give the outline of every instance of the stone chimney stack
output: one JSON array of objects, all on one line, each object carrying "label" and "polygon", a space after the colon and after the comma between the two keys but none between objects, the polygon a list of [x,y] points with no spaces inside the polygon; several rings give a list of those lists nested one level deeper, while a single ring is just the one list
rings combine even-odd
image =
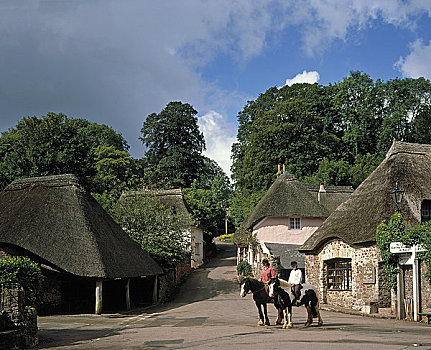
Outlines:
[{"label": "stone chimney stack", "polygon": [[320,186],[318,194],[318,201],[322,206],[326,207],[326,191],[323,183],[320,183]]}]

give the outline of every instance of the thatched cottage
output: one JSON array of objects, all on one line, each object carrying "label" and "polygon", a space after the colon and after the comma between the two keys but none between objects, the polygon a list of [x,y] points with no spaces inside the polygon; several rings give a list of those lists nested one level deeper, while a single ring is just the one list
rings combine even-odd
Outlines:
[{"label": "thatched cottage", "polygon": [[[305,267],[307,275],[307,282],[320,287],[321,300],[329,305],[375,313],[378,307],[381,312],[395,314],[395,293],[389,289],[381,262],[380,252],[376,244],[376,228],[384,220],[388,220],[394,213],[396,208],[390,196],[397,183],[404,192],[404,197],[400,205],[400,211],[404,220],[411,225],[417,225],[431,218],[431,145],[416,144],[401,142],[394,142],[382,163],[375,170],[355,191],[348,200],[338,207],[329,217],[305,242],[299,250],[305,254]],[[421,275],[422,307],[431,303],[431,294],[430,287],[423,277],[426,269],[422,264]],[[411,266],[403,266],[401,279],[405,280],[405,299],[411,298]]]},{"label": "thatched cottage", "polygon": [[130,307],[130,303],[140,305],[152,303],[156,276],[163,273],[162,269],[135,243],[82,186],[75,175],[59,175],[24,179],[15,181],[5,188],[0,194],[0,256],[24,255],[41,264],[45,279],[43,284],[44,290],[40,311],[45,312],[59,311],[66,312],[82,311],[87,312],[96,309],[97,314],[102,311],[102,299],[104,310]]},{"label": "thatched cottage", "polygon": [[337,207],[349,197],[353,190],[350,186],[333,186],[329,187],[308,185],[302,184],[291,174],[284,172],[279,174],[277,179],[241,225],[251,231],[258,244],[257,249],[253,249],[249,246],[238,246],[238,261],[247,260],[253,267],[254,272],[258,275],[261,268],[261,262],[264,257],[269,257],[282,278],[288,278],[291,269],[290,264],[292,260],[297,260],[299,269],[304,269],[304,255],[297,250],[304,242],[325,220]]},{"label": "thatched cottage", "polygon": [[[156,198],[167,208],[173,208],[175,212],[192,218],[192,211],[188,205],[181,190],[182,189],[158,190],[150,190],[144,189],[140,191],[125,192],[120,196],[120,201],[127,200],[127,198],[137,198],[142,196],[152,198]],[[203,230],[196,225],[192,225],[185,231],[185,236],[191,235],[191,257],[190,268],[196,268],[202,265],[204,261],[204,251]]]}]

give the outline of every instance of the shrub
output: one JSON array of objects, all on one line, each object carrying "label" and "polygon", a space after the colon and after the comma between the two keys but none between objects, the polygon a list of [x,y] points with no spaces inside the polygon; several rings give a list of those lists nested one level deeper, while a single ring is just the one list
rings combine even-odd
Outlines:
[{"label": "shrub", "polygon": [[25,290],[25,305],[30,306],[36,306],[41,288],[42,279],[43,277],[40,268],[37,263],[33,262],[27,257],[16,256],[18,257],[0,258],[0,284],[18,284]]},{"label": "shrub", "polygon": [[252,268],[252,267],[246,260],[242,261],[237,265],[237,271],[238,275],[249,276],[253,277]]}]

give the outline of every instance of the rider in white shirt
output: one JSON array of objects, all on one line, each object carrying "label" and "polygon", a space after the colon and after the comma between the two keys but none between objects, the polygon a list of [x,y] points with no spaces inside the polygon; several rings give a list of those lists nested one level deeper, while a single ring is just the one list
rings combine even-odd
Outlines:
[{"label": "rider in white shirt", "polygon": [[297,262],[292,260],[291,264],[292,270],[289,276],[289,278],[288,282],[291,286],[291,290],[293,295],[295,299],[292,301],[292,305],[294,305],[299,306],[300,294],[300,289],[302,288],[301,284],[302,280],[302,272],[301,270],[297,268]]}]

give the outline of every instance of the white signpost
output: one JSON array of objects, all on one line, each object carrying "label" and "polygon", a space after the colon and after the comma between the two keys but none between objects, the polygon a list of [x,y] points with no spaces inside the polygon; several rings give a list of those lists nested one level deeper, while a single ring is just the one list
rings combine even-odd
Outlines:
[{"label": "white signpost", "polygon": [[[413,269],[413,306],[414,320],[417,321],[418,319],[419,285],[418,284],[419,279],[418,272],[418,261],[416,257],[416,252],[422,252],[426,251],[422,245],[407,246],[400,242],[392,242],[390,245],[390,252],[394,254],[403,254],[407,256],[398,262],[402,265],[412,265]],[[398,302],[402,302],[399,299]]]}]

